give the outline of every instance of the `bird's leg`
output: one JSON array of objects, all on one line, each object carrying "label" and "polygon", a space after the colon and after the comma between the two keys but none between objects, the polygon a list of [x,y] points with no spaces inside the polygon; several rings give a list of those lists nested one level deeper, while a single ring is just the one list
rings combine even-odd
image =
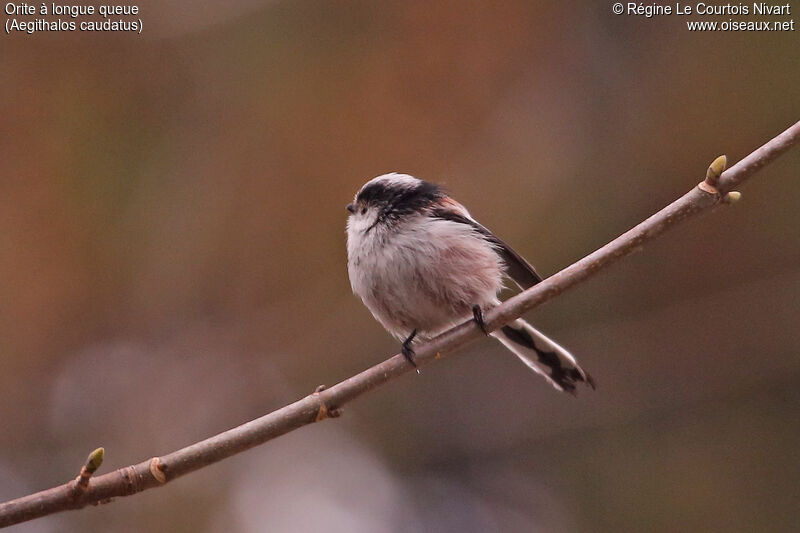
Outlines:
[{"label": "bird's leg", "polygon": [[412,365],[416,368],[417,364],[415,363],[414,358],[415,353],[411,347],[411,343],[417,334],[417,329],[414,329],[408,337],[402,342],[401,352],[408,361]]},{"label": "bird's leg", "polygon": [[476,304],[472,308],[474,320],[478,326],[483,332],[486,336],[490,335],[486,329],[486,324],[483,318],[483,314],[482,310],[480,306]]}]

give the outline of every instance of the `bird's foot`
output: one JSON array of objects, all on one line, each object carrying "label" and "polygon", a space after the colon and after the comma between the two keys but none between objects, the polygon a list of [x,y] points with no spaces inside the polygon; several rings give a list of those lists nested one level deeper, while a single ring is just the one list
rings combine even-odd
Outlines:
[{"label": "bird's foot", "polygon": [[413,349],[411,348],[411,344],[417,333],[416,328],[403,342],[401,348],[401,352],[403,356],[407,359],[410,364],[416,368],[418,366],[414,360],[415,353]]},{"label": "bird's foot", "polygon": [[478,326],[483,332],[486,336],[490,335],[486,328],[486,324],[483,317],[483,313],[481,307],[477,304],[472,307],[474,320]]}]

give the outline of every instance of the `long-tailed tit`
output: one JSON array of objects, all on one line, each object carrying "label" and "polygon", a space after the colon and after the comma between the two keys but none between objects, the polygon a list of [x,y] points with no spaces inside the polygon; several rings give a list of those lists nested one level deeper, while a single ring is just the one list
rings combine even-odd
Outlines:
[{"label": "long-tailed tit", "polygon": [[[439,186],[404,174],[391,173],[371,179],[356,194],[354,202],[348,205],[347,240],[349,278],[353,289],[373,315],[392,335],[403,340],[402,352],[413,365],[412,341],[417,337],[430,338],[471,317],[483,328],[483,312],[499,304],[498,294],[502,288],[504,276],[508,276],[523,290],[542,280],[530,264],[490,231],[473,219],[465,208],[442,191]],[[578,381],[594,386],[593,381],[568,351],[520,318],[490,334],[515,354],[529,367],[546,378],[556,389],[574,393]]]}]

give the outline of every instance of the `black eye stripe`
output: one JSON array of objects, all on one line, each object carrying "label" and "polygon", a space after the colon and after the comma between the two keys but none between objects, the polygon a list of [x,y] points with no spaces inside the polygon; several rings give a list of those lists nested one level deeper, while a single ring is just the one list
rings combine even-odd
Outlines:
[{"label": "black eye stripe", "polygon": [[435,184],[420,180],[417,184],[410,187],[406,184],[398,184],[382,181],[368,184],[358,194],[357,201],[363,204],[377,206],[381,211],[382,218],[387,218],[391,216],[399,216],[417,211],[439,200],[443,195],[441,189]]},{"label": "black eye stripe", "polygon": [[361,203],[383,203],[390,199],[396,192],[394,188],[388,187],[379,181],[375,183],[372,183],[364,187],[359,193],[356,200]]}]

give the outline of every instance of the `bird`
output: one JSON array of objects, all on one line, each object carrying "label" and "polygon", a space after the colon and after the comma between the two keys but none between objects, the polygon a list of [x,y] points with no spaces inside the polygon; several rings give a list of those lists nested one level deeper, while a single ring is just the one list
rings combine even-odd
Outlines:
[{"label": "bird", "polygon": [[[456,325],[471,319],[486,333],[483,314],[500,303],[499,294],[504,287],[504,279],[509,278],[524,291],[542,280],[533,267],[507,244],[473,218],[465,207],[449,196],[440,185],[397,172],[376,176],[362,186],[348,205],[347,236],[348,271],[351,288],[381,325],[402,343],[401,352],[415,368],[413,341],[432,338]],[[545,378],[555,389],[573,394],[580,383],[595,387],[594,381],[569,351],[520,318],[488,334],[498,340],[528,367]]]}]

